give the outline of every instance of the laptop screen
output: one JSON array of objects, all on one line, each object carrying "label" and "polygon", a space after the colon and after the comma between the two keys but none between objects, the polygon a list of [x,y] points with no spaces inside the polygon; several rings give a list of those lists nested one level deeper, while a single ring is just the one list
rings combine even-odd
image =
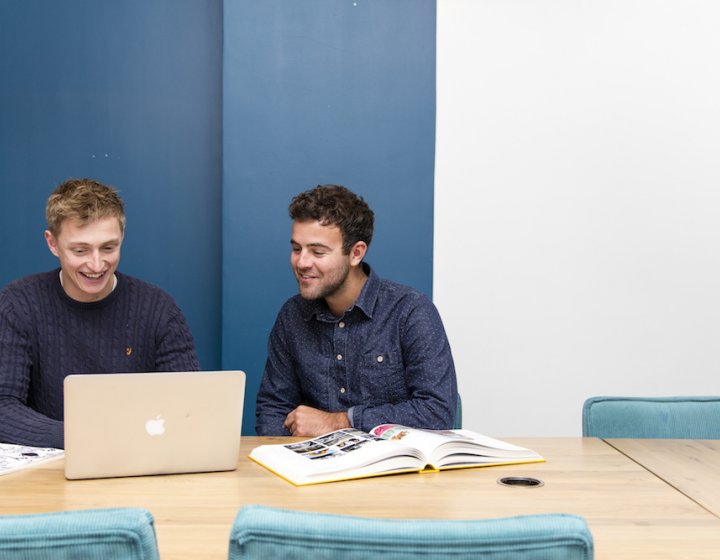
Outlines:
[{"label": "laptop screen", "polygon": [[65,474],[67,479],[94,478],[234,470],[238,461],[245,388],[245,372],[231,371],[92,374],[70,375],[64,381]]}]

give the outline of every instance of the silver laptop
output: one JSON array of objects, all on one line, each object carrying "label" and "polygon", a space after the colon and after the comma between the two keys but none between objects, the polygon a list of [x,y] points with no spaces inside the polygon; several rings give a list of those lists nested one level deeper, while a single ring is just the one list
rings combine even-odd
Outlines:
[{"label": "silver laptop", "polygon": [[69,375],[64,380],[65,475],[67,479],[78,479],[235,470],[238,462],[245,388],[245,373],[241,371],[216,371],[212,372],[126,373]]}]

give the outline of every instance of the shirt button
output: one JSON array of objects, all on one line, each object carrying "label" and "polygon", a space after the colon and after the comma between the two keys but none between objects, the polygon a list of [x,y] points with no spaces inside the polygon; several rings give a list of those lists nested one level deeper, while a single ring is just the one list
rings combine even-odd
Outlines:
[{"label": "shirt button", "polygon": [[381,354],[379,357],[378,355],[376,359],[378,363],[382,363],[384,360],[384,358]]},{"label": "shirt button", "polygon": [[342,321],[338,323],[339,328],[344,328],[345,326],[345,322],[342,322]]},{"label": "shirt button", "polygon": [[346,391],[347,390],[343,387],[340,388],[340,393],[344,394]]},{"label": "shirt button", "polygon": [[336,358],[338,361],[343,359],[343,356],[341,354],[337,354]]}]

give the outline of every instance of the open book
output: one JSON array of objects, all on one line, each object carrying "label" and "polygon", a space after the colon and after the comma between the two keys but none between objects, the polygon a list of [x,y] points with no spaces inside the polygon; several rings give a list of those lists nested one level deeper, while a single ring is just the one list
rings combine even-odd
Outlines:
[{"label": "open book", "polygon": [[53,448],[43,448],[4,443],[0,443],[0,475],[8,474],[15,471],[23,469],[51,460],[58,459],[64,456],[64,450]]},{"label": "open book", "polygon": [[343,429],[316,438],[295,443],[264,445],[254,448],[248,457],[281,477],[298,486],[407,472],[418,472],[545,461],[543,457],[528,449],[462,429],[441,431],[416,429],[392,424],[384,424],[374,428],[368,433],[355,429]]}]

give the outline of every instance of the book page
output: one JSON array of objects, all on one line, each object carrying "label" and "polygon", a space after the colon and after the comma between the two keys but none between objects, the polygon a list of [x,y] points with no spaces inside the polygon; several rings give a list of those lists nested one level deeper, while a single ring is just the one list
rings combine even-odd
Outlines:
[{"label": "book page", "polygon": [[480,464],[499,464],[510,462],[543,461],[542,457],[532,450],[467,430],[452,430],[453,437],[435,449],[430,461],[438,468],[453,466]]},{"label": "book page", "polygon": [[372,429],[370,433],[379,438],[386,440],[399,442],[417,449],[421,452],[423,461],[424,459],[426,466],[434,450],[439,446],[449,441],[448,437],[453,439],[457,436],[451,431],[445,431],[427,430],[412,428],[396,424],[382,424]]},{"label": "book page", "polygon": [[4,443],[0,443],[0,475],[8,474],[49,460],[60,458],[64,456],[64,450],[52,448],[43,448]]},{"label": "book page", "polygon": [[423,465],[418,452],[397,442],[384,440],[360,430],[350,428],[333,432],[308,440],[287,444],[259,446],[252,451],[250,456],[271,470],[293,482],[323,479],[348,477],[399,469],[420,469]]},{"label": "book page", "polygon": [[372,434],[385,439],[399,441],[422,450],[427,465],[437,468],[449,465],[486,464],[500,463],[510,460],[541,460],[542,458],[531,450],[499,440],[468,430],[429,430],[410,428],[400,425],[386,424],[375,427],[371,430]]}]

